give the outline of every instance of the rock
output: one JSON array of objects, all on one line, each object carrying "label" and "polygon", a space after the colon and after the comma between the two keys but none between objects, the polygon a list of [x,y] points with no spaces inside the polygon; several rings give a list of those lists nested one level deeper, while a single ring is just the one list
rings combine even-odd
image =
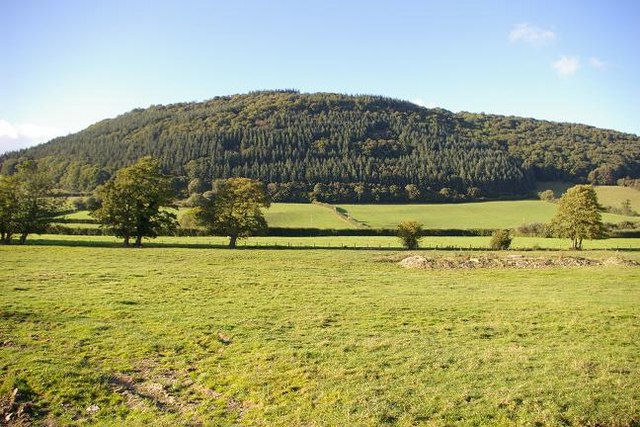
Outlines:
[{"label": "rock", "polygon": [[405,268],[431,268],[432,266],[430,262],[425,257],[419,256],[412,256],[405,258],[399,262],[399,265]]},{"label": "rock", "polygon": [[86,412],[93,414],[97,413],[100,409],[100,408],[98,405],[94,404],[86,408]]}]

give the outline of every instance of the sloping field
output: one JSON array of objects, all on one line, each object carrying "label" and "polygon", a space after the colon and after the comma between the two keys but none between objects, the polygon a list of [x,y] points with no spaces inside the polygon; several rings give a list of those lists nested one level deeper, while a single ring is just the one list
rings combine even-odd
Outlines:
[{"label": "sloping field", "polygon": [[[455,229],[484,228],[511,228],[534,222],[548,222],[552,217],[557,206],[553,203],[537,200],[523,200],[519,201],[503,201],[454,204],[362,205],[338,205],[354,219],[371,228],[395,228],[401,220],[415,220],[422,223],[424,228]],[[344,229],[356,228],[356,226],[343,219],[329,207],[313,204],[291,203],[275,203],[264,213],[270,227],[301,228]],[[633,209],[640,211],[640,191],[624,187],[610,186],[601,186],[596,188],[601,205],[619,207],[624,200],[629,199]],[[603,214],[603,221],[615,223],[622,221],[638,221],[640,218],[608,214]],[[64,216],[69,219],[91,219],[87,211],[81,211]]]},{"label": "sloping field", "polygon": [[[454,204],[385,205],[341,205],[351,216],[373,228],[393,228],[402,220],[415,220],[422,223],[424,228],[461,229],[484,228],[511,228],[530,223],[538,222],[542,223],[547,222],[551,219],[556,209],[556,205],[548,202],[532,200],[506,201]],[[625,220],[631,220],[635,218],[608,214],[603,214],[603,222],[619,222]]]},{"label": "sloping field", "polygon": [[[37,425],[167,426],[172,425],[234,426],[523,425],[635,425],[640,418],[640,287],[640,268],[627,266],[570,267],[541,269],[405,270],[395,263],[404,255],[392,252],[307,250],[244,250],[153,248],[142,249],[17,246],[0,248],[0,400],[8,402],[14,389],[17,394],[8,411],[17,420],[19,410]],[[612,254],[595,252],[584,256],[604,259]],[[637,252],[623,256],[640,259]]]},{"label": "sloping field", "polygon": [[[265,210],[265,217],[270,227],[301,228],[321,228],[340,229],[355,228],[355,227],[335,213],[331,208],[315,204],[289,203],[273,203],[269,209]],[[63,216],[67,219],[77,219],[79,220],[92,219],[88,211],[79,211]],[[173,209],[171,210],[177,213],[177,210]]]},{"label": "sloping field", "polygon": [[604,206],[609,206],[619,208],[625,200],[629,200],[633,210],[640,212],[640,191],[628,187],[614,186],[597,186],[595,189],[597,193],[600,204]]},{"label": "sloping field", "polygon": [[265,213],[265,217],[270,227],[286,227],[295,228],[299,227],[306,228],[320,228],[341,229],[356,228],[345,220],[342,219],[330,208],[314,204],[288,203],[274,203]]}]

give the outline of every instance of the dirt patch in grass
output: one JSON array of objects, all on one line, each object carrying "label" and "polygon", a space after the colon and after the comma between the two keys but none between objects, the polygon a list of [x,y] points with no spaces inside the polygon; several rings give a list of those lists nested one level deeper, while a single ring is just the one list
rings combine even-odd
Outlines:
[{"label": "dirt patch in grass", "polygon": [[163,412],[176,413],[186,420],[190,419],[191,425],[199,425],[198,416],[194,414],[202,402],[208,399],[221,400],[226,407],[227,411],[235,413],[241,417],[249,410],[254,407],[253,403],[228,397],[221,393],[197,383],[176,371],[164,371],[158,372],[149,361],[144,361],[139,368],[128,374],[118,373],[111,376],[108,381],[112,392],[120,394],[124,399],[128,408],[142,410],[154,408]]},{"label": "dirt patch in grass", "polygon": [[473,256],[469,255],[452,257],[426,257],[418,255],[402,258],[398,263],[401,267],[417,269],[467,269],[490,268],[535,268],[570,267],[595,266],[605,265],[616,266],[639,266],[637,262],[617,256],[608,258],[603,261],[588,258],[573,256],[541,257],[532,257],[521,255],[510,255],[502,256],[494,255]]},{"label": "dirt patch in grass", "polygon": [[30,426],[30,418],[28,414],[29,406],[29,402],[20,402],[19,390],[17,387],[4,395],[0,396],[0,425],[5,426]]}]

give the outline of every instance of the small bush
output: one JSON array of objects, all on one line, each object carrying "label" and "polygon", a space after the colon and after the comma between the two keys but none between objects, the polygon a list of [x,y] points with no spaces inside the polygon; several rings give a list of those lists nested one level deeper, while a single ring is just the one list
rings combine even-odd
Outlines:
[{"label": "small bush", "polygon": [[491,239],[490,244],[491,249],[496,250],[505,250],[509,248],[512,242],[512,238],[509,230],[496,230],[492,235]]},{"label": "small bush", "polygon": [[539,196],[540,200],[547,201],[553,202],[556,198],[554,191],[550,189],[548,189],[538,193],[538,198]]},{"label": "small bush", "polygon": [[411,250],[417,249],[419,245],[419,241],[422,237],[422,225],[415,221],[403,221],[398,225],[397,230],[397,234],[401,241],[403,245],[406,249]]},{"label": "small bush", "polygon": [[516,230],[516,235],[526,237],[546,237],[544,238],[552,237],[553,233],[549,226],[543,223],[532,223],[528,224],[524,224],[520,226]]}]

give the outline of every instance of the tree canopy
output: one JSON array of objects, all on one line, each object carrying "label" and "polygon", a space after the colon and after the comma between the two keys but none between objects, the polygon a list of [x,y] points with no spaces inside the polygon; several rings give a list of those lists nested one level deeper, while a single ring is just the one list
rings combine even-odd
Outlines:
[{"label": "tree canopy", "polygon": [[87,191],[103,182],[118,169],[133,163],[143,155],[159,159],[165,171],[180,177],[174,184],[184,192],[203,192],[210,189],[214,180],[242,176],[266,183],[272,201],[308,201],[310,193],[321,202],[415,202],[471,199],[526,194],[533,190],[535,181],[565,180],[579,182],[613,183],[621,177],[640,178],[640,137],[583,125],[560,123],[514,117],[465,113],[455,114],[442,109],[427,109],[404,101],[374,96],[351,96],[326,93],[302,94],[291,91],[271,91],[213,98],[204,102],[152,106],[146,109],[137,109],[113,119],[101,121],[78,133],[56,139],[47,144],[0,156],[1,170],[10,175],[21,158],[37,158],[47,162],[55,172],[58,185],[69,191]]},{"label": "tree canopy", "polygon": [[143,237],[155,238],[160,232],[169,230],[175,227],[176,215],[164,209],[172,205],[175,197],[170,176],[163,174],[158,160],[148,157],[143,157],[135,164],[120,170],[98,190],[98,196],[100,200],[100,207],[91,213],[105,227],[116,236],[124,238],[124,245],[129,246],[131,237],[135,238],[134,247],[141,247]]},{"label": "tree canopy", "polygon": [[570,238],[572,243],[572,249],[582,250],[582,243],[583,239],[596,239],[602,237],[604,232],[600,213],[601,207],[598,202],[596,193],[592,186],[588,185],[578,185],[569,189],[560,199],[556,213],[552,220],[551,224],[556,234],[560,237]]},{"label": "tree canopy", "polygon": [[216,190],[210,194],[202,201],[202,205],[196,210],[196,215],[199,221],[209,229],[213,234],[229,236],[229,247],[236,247],[238,238],[245,238],[255,234],[266,228],[267,224],[261,209],[268,208],[270,204],[262,184],[257,181],[246,178],[232,178],[216,183]]},{"label": "tree canopy", "polygon": [[44,232],[49,224],[59,212],[59,202],[52,197],[53,180],[48,170],[36,161],[26,161],[16,166],[16,173],[11,176],[0,176],[0,240],[5,244],[11,244],[14,235],[19,235],[19,242],[24,244],[29,234]]}]

